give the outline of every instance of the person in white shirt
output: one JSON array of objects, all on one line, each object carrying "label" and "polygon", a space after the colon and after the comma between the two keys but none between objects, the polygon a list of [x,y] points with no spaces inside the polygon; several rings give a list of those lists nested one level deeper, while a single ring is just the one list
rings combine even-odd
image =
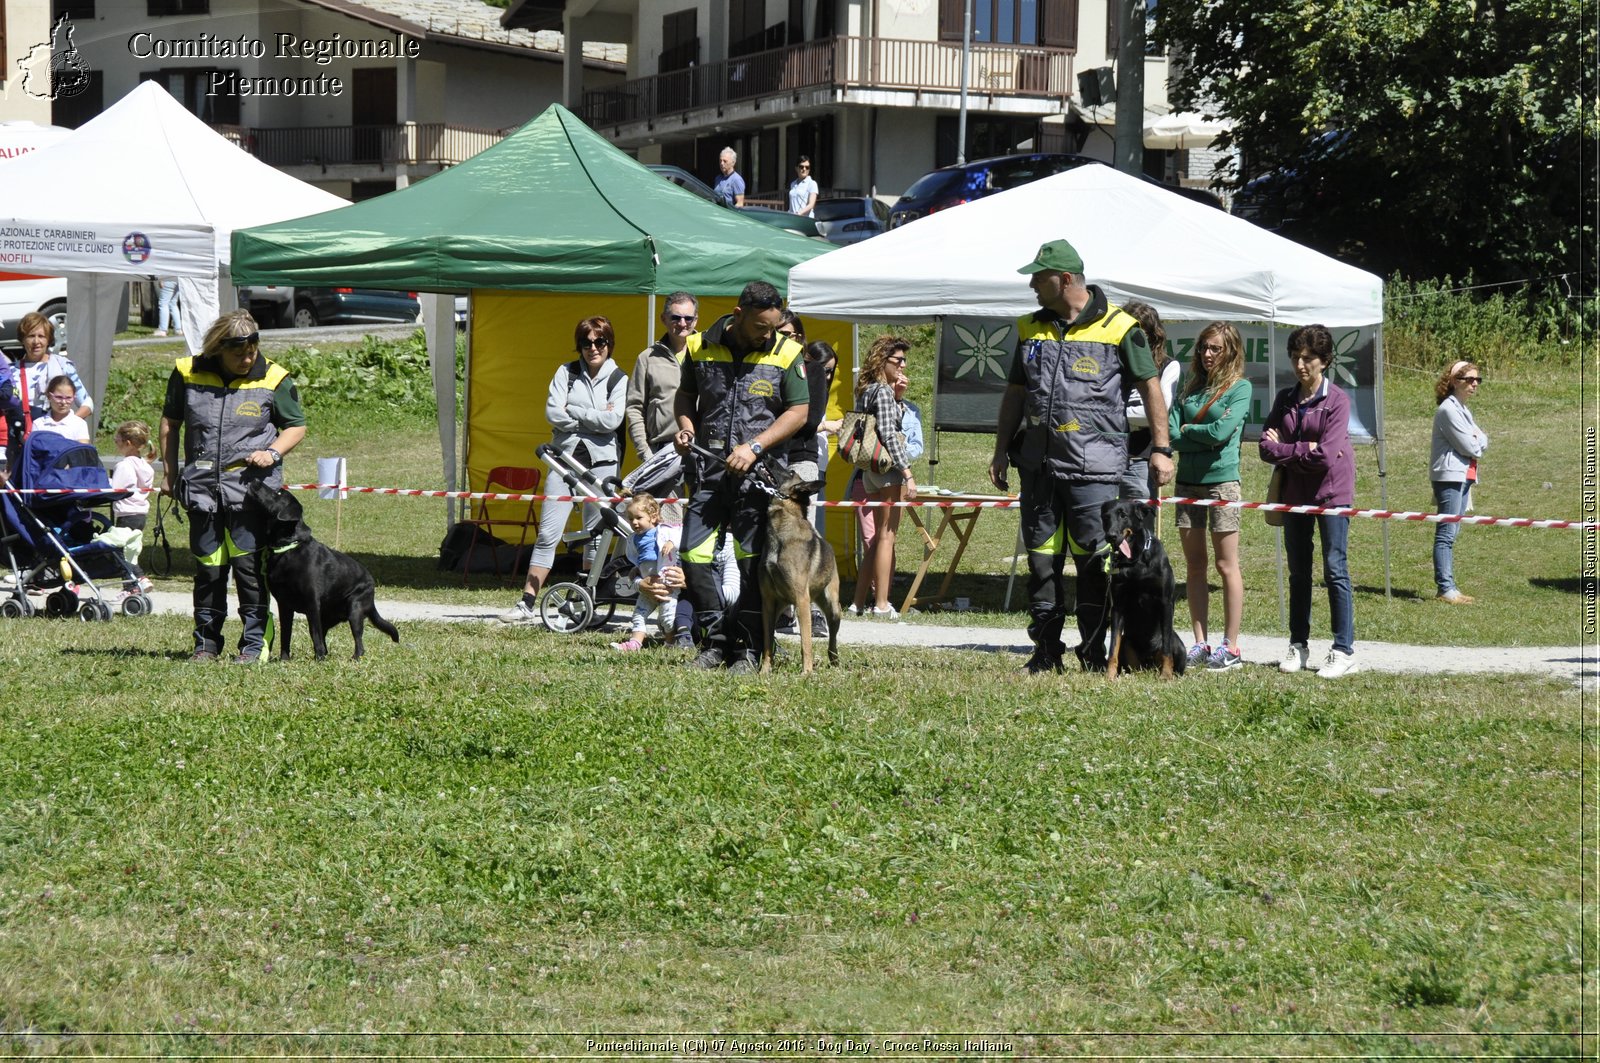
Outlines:
[{"label": "person in white shirt", "polygon": [[791,213],[808,217],[812,216],[818,197],[818,186],[811,174],[811,159],[803,154],[798,160],[795,168],[797,177],[789,184],[788,195],[789,209]]},{"label": "person in white shirt", "polygon": [[31,429],[35,432],[52,432],[83,443],[89,443],[89,429],[86,421],[74,412],[77,396],[71,379],[66,374],[54,376],[48,383],[47,390],[48,411],[45,416],[34,418]]}]

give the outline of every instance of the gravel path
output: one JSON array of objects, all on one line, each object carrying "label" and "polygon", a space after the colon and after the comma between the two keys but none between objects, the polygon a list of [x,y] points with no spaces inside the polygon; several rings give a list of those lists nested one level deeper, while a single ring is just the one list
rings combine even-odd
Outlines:
[{"label": "gravel path", "polygon": [[[1367,641],[1357,643],[1356,652],[1361,669],[1389,673],[1538,673],[1594,687],[1597,673],[1595,647],[1456,647],[1418,646]],[[1020,615],[1015,626],[983,627],[894,622],[844,618],[839,639],[843,645],[902,645],[1008,653],[1022,656],[1032,651]],[[497,617],[503,607],[466,606],[379,599],[379,613],[394,622],[429,621],[484,624],[499,628]],[[1245,634],[1241,638],[1247,663],[1274,666],[1286,648],[1283,637]],[[186,593],[158,591],[152,596],[158,613],[189,614],[192,603]],[[1310,648],[1313,662],[1326,655],[1329,643],[1313,639]],[[508,590],[506,608],[515,598]]]}]

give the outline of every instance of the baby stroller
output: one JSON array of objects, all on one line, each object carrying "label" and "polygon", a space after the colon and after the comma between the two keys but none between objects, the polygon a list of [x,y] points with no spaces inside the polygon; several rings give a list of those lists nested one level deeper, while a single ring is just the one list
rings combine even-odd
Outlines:
[{"label": "baby stroller", "polygon": [[[25,439],[11,482],[0,489],[0,543],[11,572],[9,592],[0,604],[0,616],[12,618],[30,616],[40,611],[28,595],[45,594],[42,610],[49,617],[77,616],[84,621],[110,621],[115,610],[96,584],[96,579],[116,579],[125,584],[138,582],[121,549],[95,538],[111,524],[106,515],[88,508],[126,498],[129,492],[113,490],[95,447],[51,433],[36,432]],[[141,592],[122,596],[119,611],[128,616],[143,615],[151,611],[152,601]],[[90,492],[59,495],[23,495],[18,489],[72,489]]]},{"label": "baby stroller", "polygon": [[[546,629],[569,634],[604,625],[611,620],[619,603],[631,608],[638,596],[638,581],[632,574],[633,565],[626,556],[626,540],[633,534],[619,505],[601,504],[601,520],[593,534],[595,562],[588,573],[580,573],[578,578],[546,585],[538,600],[539,615]],[[598,482],[587,468],[549,444],[538,447],[537,454],[575,486],[578,493],[603,497],[640,492],[655,493],[678,482],[681,474],[681,460],[673,448],[663,448],[623,478],[608,477]],[[565,537],[568,543],[588,540],[592,536],[580,530]]]}]

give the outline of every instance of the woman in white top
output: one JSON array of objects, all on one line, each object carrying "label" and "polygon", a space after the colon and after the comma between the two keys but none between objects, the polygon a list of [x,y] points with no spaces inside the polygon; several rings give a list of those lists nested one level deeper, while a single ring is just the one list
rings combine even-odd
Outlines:
[{"label": "woman in white top", "polygon": [[811,161],[808,156],[801,155],[796,163],[796,178],[790,183],[788,193],[789,209],[791,213],[808,217],[812,217],[818,196],[818,186],[811,174]]},{"label": "woman in white top", "polygon": [[[1471,488],[1477,481],[1477,460],[1488,449],[1488,437],[1476,424],[1466,403],[1468,398],[1475,395],[1482,378],[1481,370],[1472,363],[1463,360],[1453,363],[1438,380],[1435,387],[1437,408],[1433,423],[1430,464],[1430,477],[1439,514],[1458,515],[1471,510]],[[1434,545],[1434,570],[1439,599],[1452,604],[1471,604],[1475,599],[1457,590],[1453,572],[1453,549],[1460,527],[1458,522],[1437,524]]]},{"label": "woman in white top", "polygon": [[[1126,409],[1129,424],[1128,467],[1119,485],[1119,499],[1141,499],[1158,497],[1158,485],[1150,472],[1149,461],[1153,440],[1142,395],[1135,389],[1130,392]],[[1120,307],[1138,321],[1149,343],[1158,372],[1161,391],[1168,409],[1173,405],[1182,372],[1182,363],[1167,357],[1165,329],[1155,308],[1144,302],[1130,300]]]}]

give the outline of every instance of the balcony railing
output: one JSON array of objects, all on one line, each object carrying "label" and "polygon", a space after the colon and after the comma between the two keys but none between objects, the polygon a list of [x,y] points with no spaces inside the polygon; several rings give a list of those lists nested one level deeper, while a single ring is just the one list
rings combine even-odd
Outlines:
[{"label": "balcony railing", "polygon": [[[653,119],[658,116],[767,96],[830,88],[896,89],[929,92],[959,92],[961,81],[961,45],[941,42],[871,38],[845,37],[832,37],[633,80],[608,89],[583,93],[582,119],[595,126]],[[1073,90],[1072,52],[1065,49],[1026,45],[975,44],[971,47],[968,89],[974,95],[1066,99]]]},{"label": "balcony railing", "polygon": [[465,128],[438,123],[415,123],[406,125],[262,128],[218,126],[217,131],[267,164],[282,167],[305,165],[372,165],[389,169],[397,165],[456,165],[505,138],[507,131]]}]

